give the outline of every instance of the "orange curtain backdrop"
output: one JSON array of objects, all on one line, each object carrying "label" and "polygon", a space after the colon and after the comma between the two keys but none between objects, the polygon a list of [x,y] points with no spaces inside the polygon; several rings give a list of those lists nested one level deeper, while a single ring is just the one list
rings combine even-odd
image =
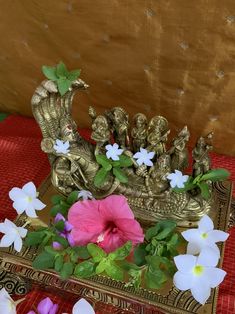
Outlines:
[{"label": "orange curtain backdrop", "polygon": [[90,86],[90,90],[75,98],[74,111],[79,127],[88,127],[90,122],[87,111],[89,105],[94,105],[99,113],[112,106],[122,106],[132,115],[138,112],[144,112],[149,118],[154,115],[165,115],[169,121],[172,130],[171,137],[186,124],[190,127],[192,145],[198,136],[213,130],[215,134],[214,145],[217,152],[235,155],[235,0],[78,0],[1,0],[0,21],[0,66],[0,111],[19,112],[24,115],[31,115],[30,99],[36,87],[43,78],[40,67],[44,64],[53,65],[63,60],[70,69],[82,68],[82,77]]}]

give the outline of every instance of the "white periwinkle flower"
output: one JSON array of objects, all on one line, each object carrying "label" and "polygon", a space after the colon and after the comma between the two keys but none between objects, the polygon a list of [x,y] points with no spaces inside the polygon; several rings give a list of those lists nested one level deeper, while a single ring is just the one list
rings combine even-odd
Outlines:
[{"label": "white periwinkle flower", "polygon": [[79,300],[74,306],[72,310],[72,314],[95,314],[95,312],[93,308],[90,304],[90,303],[86,301],[86,300],[82,298],[82,299]]},{"label": "white periwinkle flower", "polygon": [[137,162],[140,167],[143,164],[147,166],[153,166],[153,161],[152,163],[151,158],[152,160],[155,154],[154,152],[149,152],[145,149],[144,148],[140,148],[140,151],[134,154],[133,157],[133,158],[137,159]]},{"label": "white periwinkle flower", "polygon": [[86,190],[82,190],[80,191],[79,191],[78,195],[78,199],[80,198],[84,199],[82,200],[94,199],[94,198],[91,192]]},{"label": "white periwinkle flower", "polygon": [[198,257],[188,254],[175,256],[174,260],[178,270],[175,274],[173,280],[176,287],[180,290],[185,291],[190,289],[193,296],[195,300],[204,305],[211,293],[211,288],[214,288],[220,284],[223,280],[226,274],[224,270],[214,267],[218,264],[218,256],[212,248],[203,249]]},{"label": "white periwinkle flower", "polygon": [[43,203],[37,198],[38,194],[36,190],[36,188],[33,182],[30,182],[26,184],[21,189],[17,187],[12,188],[9,194],[10,199],[13,201],[13,206],[15,210],[16,210],[18,214],[22,214],[25,210],[26,215],[32,218],[36,218],[37,216],[35,210],[41,210],[47,206]]},{"label": "white periwinkle flower", "polygon": [[203,248],[208,247],[212,248],[216,252],[219,257],[220,253],[219,249],[216,244],[218,242],[222,242],[226,241],[229,235],[229,234],[223,231],[219,230],[214,230],[214,226],[213,222],[208,215],[204,215],[201,219],[198,224],[198,228],[190,229],[183,232],[182,233],[182,237],[189,242],[187,248],[187,254],[198,254]]},{"label": "white periwinkle flower", "polygon": [[174,171],[176,172],[170,173],[167,177],[167,179],[170,180],[170,184],[172,188],[178,187],[179,188],[184,188],[184,185],[187,181],[189,177],[188,175],[183,175],[181,171],[177,170]]},{"label": "white periwinkle flower", "polygon": [[14,302],[14,300],[13,300],[5,289],[6,288],[2,288],[0,291],[0,313],[9,314],[17,314],[16,310],[16,306],[21,302],[25,299],[16,300],[18,301]]},{"label": "white periwinkle flower", "polygon": [[69,141],[67,141],[65,142],[58,139],[57,138],[55,145],[54,144],[54,148],[56,152],[56,153],[65,154],[69,153],[70,149],[69,151],[70,146]]},{"label": "white periwinkle flower", "polygon": [[17,227],[14,223],[7,219],[4,219],[6,220],[2,223],[0,223],[0,232],[5,234],[0,241],[0,247],[10,247],[13,243],[14,245],[14,249],[18,252],[20,252],[22,248],[23,243],[22,240],[26,235],[28,230],[22,227]]},{"label": "white periwinkle flower", "polygon": [[112,144],[114,145],[110,145],[110,144],[105,146],[106,150],[107,150],[106,154],[107,158],[110,158],[115,161],[119,160],[119,156],[123,153],[123,149],[120,149],[118,144],[116,143]]}]

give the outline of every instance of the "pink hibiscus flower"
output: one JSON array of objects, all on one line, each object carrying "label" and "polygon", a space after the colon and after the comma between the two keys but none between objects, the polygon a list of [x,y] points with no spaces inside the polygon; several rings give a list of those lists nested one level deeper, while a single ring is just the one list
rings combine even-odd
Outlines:
[{"label": "pink hibiscus flower", "polygon": [[86,245],[89,243],[96,243],[108,253],[113,251],[130,240],[134,245],[143,242],[144,238],[143,230],[140,225],[135,219],[133,213],[130,208],[125,197],[118,195],[113,195],[101,200],[90,200],[80,201],[74,204],[69,211],[68,216],[68,222],[74,226],[71,232],[75,245]]}]

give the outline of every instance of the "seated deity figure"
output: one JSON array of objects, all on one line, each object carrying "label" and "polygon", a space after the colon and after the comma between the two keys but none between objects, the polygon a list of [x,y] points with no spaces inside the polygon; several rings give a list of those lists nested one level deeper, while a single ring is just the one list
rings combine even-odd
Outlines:
[{"label": "seated deity figure", "polygon": [[209,155],[209,151],[212,150],[212,145],[208,144],[206,140],[211,140],[213,136],[212,132],[207,135],[208,136],[202,137],[200,137],[197,141],[196,145],[192,152],[194,164],[193,162],[193,176],[195,177],[201,174],[203,174],[209,171],[211,167],[211,161]]}]

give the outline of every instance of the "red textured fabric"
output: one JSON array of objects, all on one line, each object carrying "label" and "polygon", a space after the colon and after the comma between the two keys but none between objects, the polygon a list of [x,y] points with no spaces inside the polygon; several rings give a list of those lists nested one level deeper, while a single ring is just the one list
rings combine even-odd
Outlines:
[{"label": "red textured fabric", "polygon": [[[0,185],[1,189],[0,198],[0,221],[7,217],[12,220],[16,217],[16,213],[8,196],[8,191],[15,186],[20,186],[32,180],[38,187],[50,170],[47,156],[40,150],[41,134],[40,129],[33,119],[17,116],[8,116],[0,125]],[[235,314],[235,228],[230,229],[230,236],[226,244],[225,256],[223,268],[228,273],[224,282],[220,287],[218,304],[217,309],[218,314]],[[54,302],[59,303],[60,307],[58,314],[65,313],[70,313],[75,300],[73,299],[64,299],[60,297],[41,290],[34,290],[27,295],[27,299],[17,307],[19,314],[26,314],[31,309],[35,308],[41,299],[48,295]],[[222,155],[212,154],[213,167],[223,167],[231,171],[231,179],[235,182],[235,157],[230,157]],[[81,130],[80,133],[84,138],[89,139],[89,130]],[[113,313],[112,311],[108,311],[108,305],[106,309],[102,309],[102,314]]]}]

